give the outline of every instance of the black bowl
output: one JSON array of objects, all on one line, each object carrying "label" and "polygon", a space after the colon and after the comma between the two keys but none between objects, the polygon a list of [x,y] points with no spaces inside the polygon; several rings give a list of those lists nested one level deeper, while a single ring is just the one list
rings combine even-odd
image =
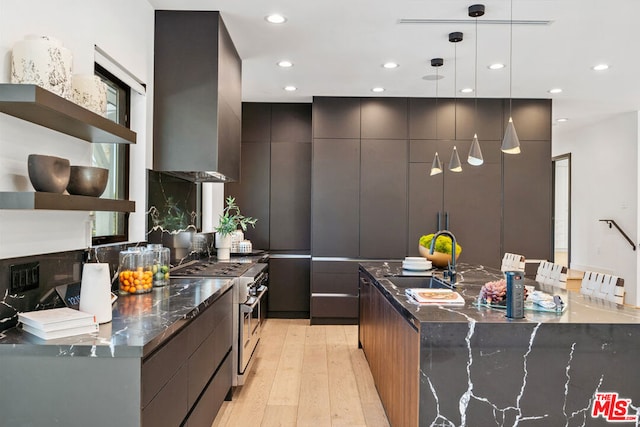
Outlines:
[{"label": "black bowl", "polygon": [[89,166],[70,166],[70,176],[67,188],[68,194],[98,197],[104,192],[107,184],[109,169]]},{"label": "black bowl", "polygon": [[29,178],[35,190],[40,192],[61,193],[65,190],[70,179],[70,163],[68,159],[45,155],[33,154],[28,155],[28,172]]}]

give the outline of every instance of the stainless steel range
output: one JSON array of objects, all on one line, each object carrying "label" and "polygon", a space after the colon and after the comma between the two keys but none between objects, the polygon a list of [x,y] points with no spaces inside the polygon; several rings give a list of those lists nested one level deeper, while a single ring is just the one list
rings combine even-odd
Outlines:
[{"label": "stainless steel range", "polygon": [[234,369],[233,386],[243,385],[245,381],[245,375],[249,372],[253,359],[253,355],[260,339],[261,328],[266,315],[266,309],[268,274],[268,264],[258,263],[224,262],[213,260],[200,260],[187,263],[174,268],[170,272],[170,277],[215,278],[233,278],[233,342],[232,351]]}]

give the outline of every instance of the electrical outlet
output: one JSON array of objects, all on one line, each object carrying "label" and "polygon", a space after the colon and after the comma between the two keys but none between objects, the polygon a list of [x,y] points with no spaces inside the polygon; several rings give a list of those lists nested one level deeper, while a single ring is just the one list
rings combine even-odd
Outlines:
[{"label": "electrical outlet", "polygon": [[28,263],[15,265],[10,265],[10,276],[11,280],[10,285],[10,292],[12,293],[23,292],[29,290],[35,289],[39,287],[39,262]]}]

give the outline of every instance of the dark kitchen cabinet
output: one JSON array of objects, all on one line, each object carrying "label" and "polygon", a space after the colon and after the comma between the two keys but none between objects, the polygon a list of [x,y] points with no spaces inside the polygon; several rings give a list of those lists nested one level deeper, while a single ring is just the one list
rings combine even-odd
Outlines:
[{"label": "dark kitchen cabinet", "polygon": [[[142,362],[141,375],[141,388],[142,426],[175,427],[186,421],[190,425],[210,425],[218,412],[224,399],[230,395],[232,382],[231,349],[232,341],[232,303],[231,292],[227,291],[174,337]],[[196,418],[204,422],[199,424],[191,421]]]},{"label": "dark kitchen cabinet", "polygon": [[456,104],[453,99],[415,98],[409,98],[409,139],[434,139],[451,140],[455,139],[456,117]]},{"label": "dark kitchen cabinet", "polygon": [[225,184],[225,197],[232,196],[236,198],[237,205],[241,207],[242,214],[258,219],[254,228],[249,226],[245,234],[245,238],[252,241],[253,247],[257,249],[269,249],[270,232],[269,228],[270,220],[270,212],[269,208],[270,198],[270,174],[271,170],[270,159],[270,144],[259,142],[246,142],[241,145],[242,159],[241,182]]},{"label": "dark kitchen cabinet", "polygon": [[360,98],[343,98],[321,97],[314,97],[312,106],[313,138],[322,138],[326,139],[345,138],[351,139],[356,138],[360,138],[361,123],[360,108]]},{"label": "dark kitchen cabinet", "polygon": [[358,261],[327,261],[313,260],[312,264],[311,279],[311,324],[356,324],[358,319]]},{"label": "dark kitchen cabinet", "polygon": [[530,259],[552,259],[552,222],[550,213],[552,209],[552,174],[551,145],[550,141],[533,141],[521,140],[521,153],[517,155],[504,154],[504,251],[521,254]]},{"label": "dark kitchen cabinet", "polygon": [[[445,170],[442,174],[430,176],[431,162],[409,164],[409,212],[408,219],[409,235],[407,245],[407,253],[411,256],[418,256],[419,236],[432,233],[440,229],[448,228],[456,237],[463,249],[460,259],[469,262],[498,267],[501,259],[500,249],[501,237],[501,178],[500,141],[480,141],[486,163],[478,168],[465,163],[470,145],[470,141],[411,141],[412,153],[418,158],[433,159],[434,153],[438,151]],[[459,173],[450,172],[447,167],[454,143],[457,147],[463,166],[463,172]]]},{"label": "dark kitchen cabinet", "polygon": [[408,135],[407,121],[408,119],[408,98],[363,98],[361,101],[361,139],[407,139]]},{"label": "dark kitchen cabinet", "polygon": [[271,182],[270,207],[269,213],[270,219],[269,229],[270,239],[269,250],[308,251],[311,245],[311,143],[299,142],[273,142],[271,146],[271,171],[270,178]]},{"label": "dark kitchen cabinet", "polygon": [[242,103],[242,134],[241,136],[242,142],[264,142],[269,143],[271,139],[271,105],[266,103]]},{"label": "dark kitchen cabinet", "polygon": [[347,257],[359,257],[359,232],[360,158],[360,139],[314,139],[313,148],[312,197],[312,256]]},{"label": "dark kitchen cabinet", "polygon": [[[503,99],[477,99],[477,118],[476,115],[476,99],[465,98],[456,100],[456,140],[471,140],[476,132],[480,142],[487,141],[501,141],[506,123],[503,119],[502,111],[503,103]],[[465,158],[468,153],[464,152]]]},{"label": "dark kitchen cabinet", "polygon": [[268,317],[293,318],[308,318],[310,309],[310,267],[311,261],[309,256],[301,256],[281,255],[275,254],[270,257],[269,264]]},{"label": "dark kitchen cabinet", "polygon": [[282,104],[271,104],[271,142],[304,142],[311,143],[312,139],[311,116],[311,104],[294,104],[284,103]]},{"label": "dark kitchen cabinet", "polygon": [[360,205],[360,241],[359,256],[363,258],[403,258],[406,254],[407,187],[408,140],[361,140]]},{"label": "dark kitchen cabinet", "polygon": [[[547,99],[514,99],[512,102],[512,115],[513,121],[518,137],[521,141],[551,141],[551,129],[552,109],[551,100]],[[508,99],[503,101],[504,105],[504,120],[505,128],[508,121],[510,109],[509,108],[510,102]]]}]

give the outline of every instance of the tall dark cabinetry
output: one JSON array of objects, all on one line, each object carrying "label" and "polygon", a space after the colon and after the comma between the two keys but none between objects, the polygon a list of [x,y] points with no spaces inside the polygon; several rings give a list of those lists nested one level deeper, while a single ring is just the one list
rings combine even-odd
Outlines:
[{"label": "tall dark cabinetry", "polygon": [[311,104],[281,104],[243,103],[241,182],[225,184],[225,194],[236,196],[244,214],[258,218],[255,229],[250,229],[245,236],[252,241],[255,249],[267,249],[270,253],[268,307],[270,317],[309,317],[310,277],[311,143]]}]

